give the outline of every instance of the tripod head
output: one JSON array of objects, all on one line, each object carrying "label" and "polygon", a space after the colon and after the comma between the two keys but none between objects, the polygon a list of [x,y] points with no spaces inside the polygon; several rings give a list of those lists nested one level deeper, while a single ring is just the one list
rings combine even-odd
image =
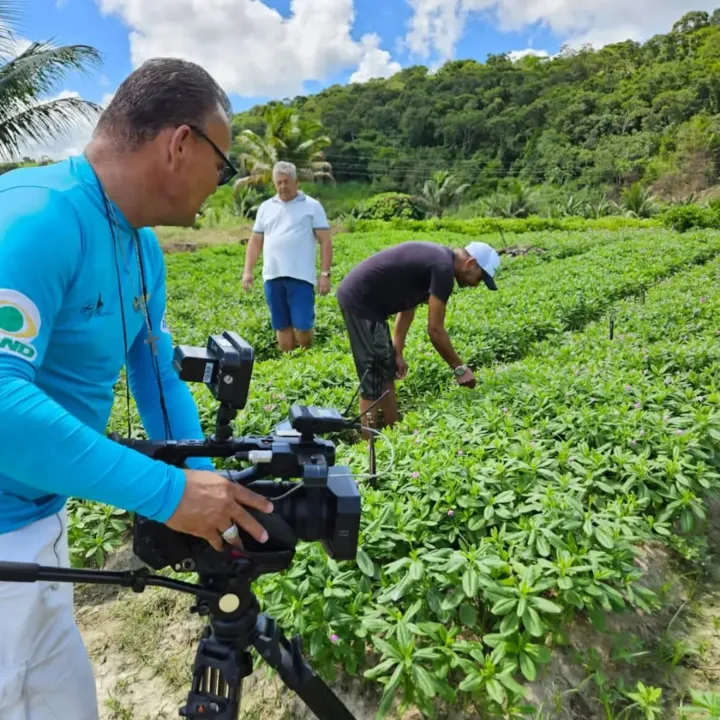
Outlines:
[{"label": "tripod head", "polygon": [[231,423],[247,401],[254,360],[253,348],[235,332],[209,336],[206,348],[179,345],[174,350],[174,367],[183,381],[204,383],[219,403],[214,433],[202,440],[138,440],[113,434],[110,439],[150,457],[181,468],[189,457],[225,458],[248,464],[247,468],[222,472],[228,479],[272,500],[275,511],[269,515],[246,508],[268,531],[269,539],[262,545],[240,529],[243,550],[227,545],[219,553],[204,539],[170,529],[167,525],[136,515],[133,519],[133,551],[149,568],[198,573],[198,585],[152,574],[147,570],[116,572],[48,567],[22,563],[0,562],[0,581],[21,582],[46,581],[116,584],[142,593],[149,584],[195,595],[197,602],[190,610],[210,618],[196,655],[188,704],[179,713],[187,718],[233,720],[239,712],[241,680],[253,671],[247,647],[253,645],[289,687],[295,690],[319,717],[353,720],[342,704],[303,661],[298,637],[289,644],[270,617],[258,613],[258,605],[249,585],[265,573],[280,572],[291,565],[298,541],[320,542],[329,556],[342,561],[356,558],[361,512],[360,494],[349,467],[335,465],[335,445],[317,435],[361,427],[336,410],[298,405],[291,406],[287,420],[266,436],[234,437]]}]

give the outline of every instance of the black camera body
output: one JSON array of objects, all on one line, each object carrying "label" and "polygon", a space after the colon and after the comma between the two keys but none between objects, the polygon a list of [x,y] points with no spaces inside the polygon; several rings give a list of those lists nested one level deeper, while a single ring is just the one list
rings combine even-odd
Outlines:
[{"label": "black camera body", "polygon": [[215,433],[203,440],[151,441],[113,438],[119,442],[151,457],[179,467],[190,457],[232,458],[251,465],[245,469],[224,471],[228,479],[270,499],[275,507],[272,514],[246,509],[268,530],[269,540],[262,545],[241,530],[242,550],[227,544],[220,553],[203,539],[173,530],[164,524],[136,515],[134,519],[133,552],[145,563],[155,569],[170,567],[177,571],[196,572],[207,580],[240,577],[251,579],[290,567],[298,541],[320,542],[328,555],[339,560],[353,560],[356,555],[360,524],[361,506],[358,488],[349,467],[335,465],[335,445],[316,434],[336,432],[355,426],[336,410],[295,405],[291,407],[287,422],[276,428],[273,434],[261,437],[233,437],[230,423],[247,402],[254,360],[252,348],[236,333],[226,331],[221,335],[209,336],[206,349],[181,345],[175,348],[174,364],[180,378],[188,382],[203,382],[220,402]]}]

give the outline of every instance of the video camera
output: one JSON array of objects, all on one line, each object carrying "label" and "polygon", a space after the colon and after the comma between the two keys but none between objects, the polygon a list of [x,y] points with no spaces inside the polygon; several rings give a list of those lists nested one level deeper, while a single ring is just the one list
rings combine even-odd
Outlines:
[{"label": "video camera", "polygon": [[254,361],[253,349],[239,334],[229,331],[209,336],[206,348],[183,345],[175,347],[173,362],[181,380],[204,383],[219,403],[214,433],[202,440],[147,441],[110,435],[113,440],[157,460],[182,468],[189,457],[229,458],[249,465],[246,469],[222,471],[228,479],[272,500],[275,509],[270,515],[246,508],[268,532],[269,540],[262,545],[241,530],[242,549],[227,545],[220,553],[202,538],[175,531],[163,524],[135,515],[133,522],[133,551],[145,564],[157,570],[169,568],[179,572],[197,572],[199,585],[148,573],[147,567],[137,571],[115,572],[46,567],[33,564],[0,562],[0,581],[23,582],[43,581],[117,584],[141,593],[150,584],[196,595],[197,603],[191,610],[209,618],[198,648],[192,672],[192,687],[180,716],[197,720],[236,720],[240,710],[242,679],[252,673],[252,658],[247,649],[251,644],[320,719],[353,720],[353,716],[303,659],[299,636],[288,642],[273,619],[261,612],[249,584],[265,573],[280,572],[290,566],[298,541],[320,542],[330,557],[347,561],[356,557],[361,511],[359,489],[348,466],[335,466],[335,445],[315,436],[362,427],[354,420],[345,418],[338,410],[292,405],[287,420],[266,436],[233,437],[231,423],[247,402]]},{"label": "video camera", "polygon": [[[205,576],[229,577],[239,572],[256,576],[285,569],[290,565],[298,541],[320,541],[328,555],[339,560],[352,560],[356,556],[361,510],[358,488],[349,467],[335,465],[335,447],[331,441],[319,439],[315,435],[345,430],[356,426],[336,410],[296,405],[291,406],[288,421],[269,436],[233,438],[230,424],[239,410],[246,406],[253,367],[253,349],[236,333],[226,332],[221,335],[209,336],[206,349],[181,345],[175,349],[174,364],[180,378],[188,382],[204,382],[219,402],[215,433],[203,441],[159,442],[114,438],[119,442],[155,459],[181,467],[189,457],[231,458],[252,464],[247,470],[223,472],[230,480],[272,500],[275,511],[270,515],[247,509],[268,530],[269,542],[260,544],[241,531],[244,552],[229,546],[220,554],[202,539],[176,532],[165,525],[137,516],[134,521],[134,553],[154,570],[170,566],[177,571],[194,571]],[[288,482],[289,478],[298,478],[300,483]],[[282,482],[262,478],[283,478]]]}]

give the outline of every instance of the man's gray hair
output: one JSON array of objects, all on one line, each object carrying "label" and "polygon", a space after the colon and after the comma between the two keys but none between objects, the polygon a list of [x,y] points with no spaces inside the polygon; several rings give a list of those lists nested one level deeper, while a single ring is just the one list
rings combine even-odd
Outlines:
[{"label": "man's gray hair", "polygon": [[220,111],[230,123],[233,113],[232,106],[226,94],[208,72],[195,63],[175,58],[155,58],[146,61],[123,81],[98,121],[95,134],[103,132],[127,147],[133,147],[152,140],[166,127],[175,127],[184,124],[197,125],[202,131],[211,114]]},{"label": "man's gray hair", "polygon": [[286,175],[293,179],[297,179],[297,171],[296,167],[293,163],[285,161],[278,161],[273,168],[273,179],[279,174]]}]

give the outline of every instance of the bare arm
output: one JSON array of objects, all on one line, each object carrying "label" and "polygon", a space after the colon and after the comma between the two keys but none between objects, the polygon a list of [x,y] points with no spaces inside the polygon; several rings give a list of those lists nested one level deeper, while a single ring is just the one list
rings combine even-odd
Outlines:
[{"label": "bare arm", "polygon": [[444,326],[446,305],[436,296],[430,295],[428,304],[429,308],[428,317],[428,334],[434,347],[441,356],[453,369],[463,364],[453,347],[448,334]]},{"label": "bare arm", "polygon": [[244,274],[251,274],[262,250],[264,235],[261,233],[253,232],[248,243],[245,261],[245,265]]},{"label": "bare arm", "polygon": [[332,244],[331,233],[329,229],[315,229],[314,233],[321,247],[321,272],[330,272],[332,263]]},{"label": "bare arm", "polygon": [[395,323],[394,336],[394,347],[396,354],[402,355],[404,350],[406,337],[415,315],[415,308],[409,310],[403,311],[397,314]]},{"label": "bare arm", "polygon": [[325,295],[329,293],[330,289],[330,278],[329,273],[331,269],[332,261],[332,242],[330,230],[326,228],[318,228],[314,230],[315,236],[320,244],[321,248],[321,273],[328,273],[328,275],[321,275],[318,282],[318,290],[321,295]]}]

